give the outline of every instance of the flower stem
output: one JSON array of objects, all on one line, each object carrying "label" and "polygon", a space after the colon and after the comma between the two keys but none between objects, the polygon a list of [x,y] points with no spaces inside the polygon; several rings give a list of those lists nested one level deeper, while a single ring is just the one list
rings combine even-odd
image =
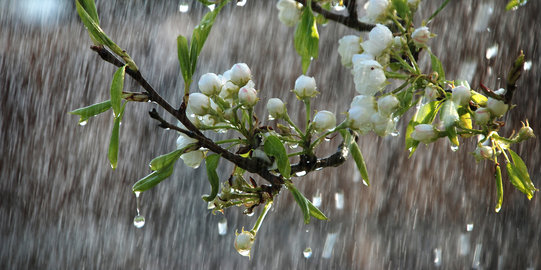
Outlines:
[{"label": "flower stem", "polygon": [[270,209],[272,205],[273,201],[271,200],[269,200],[265,205],[265,206],[262,212],[258,218],[251,231],[252,232],[255,234],[257,233],[261,226],[264,219],[266,215]]}]

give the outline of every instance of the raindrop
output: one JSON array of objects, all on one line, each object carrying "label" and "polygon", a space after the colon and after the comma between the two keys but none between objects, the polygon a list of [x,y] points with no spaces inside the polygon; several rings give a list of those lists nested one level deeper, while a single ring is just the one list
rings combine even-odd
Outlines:
[{"label": "raindrop", "polygon": [[394,137],[401,135],[400,134],[400,132],[396,130],[390,133],[390,135]]},{"label": "raindrop", "polygon": [[482,244],[478,243],[480,244],[476,244],[476,246],[474,252],[472,264],[472,268],[475,269],[479,269],[481,262],[480,263],[481,255]]},{"label": "raindrop", "polygon": [[466,256],[470,251],[470,238],[469,234],[462,233],[459,237],[458,245],[459,249],[459,254],[462,256]]},{"label": "raindrop", "polygon": [[333,9],[338,12],[345,10],[345,6],[343,5],[337,4],[333,6]]},{"label": "raindrop", "polygon": [[467,231],[469,232],[473,230],[474,226],[474,224],[472,223],[468,223],[466,227]]},{"label": "raindrop", "polygon": [[312,249],[309,247],[307,247],[303,252],[304,257],[306,258],[310,258],[312,255]]},{"label": "raindrop", "polygon": [[532,66],[532,62],[530,59],[528,62],[527,60],[524,64],[524,68],[522,69],[526,70],[530,70]]},{"label": "raindrop", "polygon": [[297,175],[295,176],[300,177],[306,175],[306,171],[300,171],[294,174]]},{"label": "raindrop", "polygon": [[298,144],[289,144],[290,149],[296,149],[298,146]]},{"label": "raindrop", "polygon": [[343,191],[338,191],[340,192],[335,193],[335,198],[336,208],[340,210],[344,208],[344,195]]},{"label": "raindrop", "polygon": [[214,201],[209,201],[211,202],[208,202],[207,208],[208,210],[215,209],[216,205],[215,205]]},{"label": "raindrop", "polygon": [[362,181],[365,186],[369,186],[369,185],[364,178]]},{"label": "raindrop", "polygon": [[456,152],[457,151],[459,147],[455,145],[451,145],[450,147],[451,151]]},{"label": "raindrop", "polygon": [[442,249],[440,248],[435,248],[433,252],[434,254],[434,265],[437,267],[441,266],[442,262]]},{"label": "raindrop", "polygon": [[326,138],[325,136],[324,141],[329,142],[331,139],[327,137]]},{"label": "raindrop", "polygon": [[134,217],[133,223],[136,228],[142,228],[145,224],[145,220],[144,216],[138,214],[139,215],[135,216],[135,219]]},{"label": "raindrop", "polygon": [[244,6],[246,4],[247,0],[238,0],[236,4],[238,6]]},{"label": "raindrop", "polygon": [[218,231],[219,235],[226,235],[227,231],[227,220],[224,216],[218,223]]},{"label": "raindrop", "polygon": [[323,169],[323,167],[319,167],[315,168],[315,171],[319,171]]},{"label": "raindrop", "polygon": [[84,126],[89,122],[85,120],[85,121],[80,122],[79,124],[80,126]]},{"label": "raindrop", "polygon": [[490,59],[496,56],[498,52],[498,48],[499,48],[498,44],[494,44],[494,45],[488,48],[486,52],[486,59]]},{"label": "raindrop", "polygon": [[213,11],[215,8],[215,4],[213,4],[206,6],[211,10],[209,11]]},{"label": "raindrop", "polygon": [[179,10],[181,13],[185,13],[188,12],[189,8],[189,7],[188,3],[187,3],[183,1],[182,1],[179,6]]},{"label": "raindrop", "polygon": [[322,199],[321,194],[318,190],[314,196],[313,196],[312,200],[312,204],[317,207],[320,207],[322,203]]},{"label": "raindrop", "polygon": [[338,235],[338,233],[328,233],[326,237],[326,238],[323,250],[322,255],[323,258],[328,259],[331,257],[333,249],[333,247],[337,239]]},{"label": "raindrop", "polygon": [[253,210],[252,212],[245,213],[246,215],[250,217],[254,215],[254,214]]},{"label": "raindrop", "polygon": [[269,115],[268,118],[269,121],[272,121],[276,119],[271,115]]}]

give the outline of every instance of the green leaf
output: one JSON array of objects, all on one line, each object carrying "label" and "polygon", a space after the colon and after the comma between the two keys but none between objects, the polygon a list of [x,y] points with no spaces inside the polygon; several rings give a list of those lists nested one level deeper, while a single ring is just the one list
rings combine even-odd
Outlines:
[{"label": "green leaf", "polygon": [[306,72],[312,59],[318,58],[319,42],[319,37],[316,20],[311,9],[310,2],[312,1],[308,1],[307,6],[303,8],[303,11],[300,23],[298,23],[295,33],[294,38],[294,46],[298,54],[301,56],[303,73],[307,73]]},{"label": "green leaf", "polygon": [[522,6],[526,4],[528,0],[512,0],[507,3],[506,8],[507,11],[518,8],[518,6]]},{"label": "green leaf", "polygon": [[432,69],[433,71],[438,73],[438,81],[445,81],[445,73],[441,62],[436,55],[435,55],[429,50],[427,51],[429,52],[431,59],[431,63]]},{"label": "green leaf", "polygon": [[529,200],[533,197],[533,192],[527,187],[525,185],[521,178],[519,171],[513,163],[507,162],[506,166],[511,183],[515,186],[516,190],[517,189],[526,195]]},{"label": "green leaf", "polygon": [[202,199],[208,202],[214,200],[218,193],[219,185],[219,178],[216,172],[216,169],[218,165],[220,157],[221,156],[217,154],[213,154],[206,157],[205,161],[208,178],[209,182],[211,186],[211,194],[207,196],[203,196]]},{"label": "green leaf", "polygon": [[511,155],[513,162],[513,163],[516,167],[518,174],[519,177],[524,186],[530,190],[532,195],[537,190],[533,184],[533,183],[530,178],[530,176],[527,170],[527,168],[524,162],[520,157],[520,156],[510,149],[508,149],[508,150]]},{"label": "green leaf", "polygon": [[310,215],[320,220],[328,220],[328,219],[324,213],[319,210],[316,206],[314,206],[310,200],[306,199]]},{"label": "green leaf", "polygon": [[82,123],[88,120],[89,118],[102,113],[110,109],[111,107],[111,102],[112,101],[108,100],[103,102],[94,104],[89,106],[77,109],[70,112],[69,111],[70,114],[79,115],[80,117],[79,123]]},{"label": "green leaf", "polygon": [[423,105],[415,114],[412,118],[408,124],[406,131],[405,141],[406,149],[410,151],[409,157],[411,157],[416,150],[419,144],[419,141],[414,140],[411,138],[411,134],[413,131],[415,126],[419,124],[432,124],[439,110],[440,110],[442,101],[433,101]]},{"label": "green leaf", "polygon": [[305,224],[308,224],[310,221],[310,210],[308,205],[308,201],[304,196],[304,195],[299,192],[296,188],[291,181],[286,181],[285,185],[292,194],[294,198],[303,212],[304,220]]},{"label": "green leaf", "polygon": [[495,209],[496,212],[499,212],[501,209],[503,201],[503,190],[502,179],[501,170],[500,166],[496,166],[496,172],[495,176],[496,180],[497,192],[498,200]]},{"label": "green leaf", "polygon": [[197,60],[199,55],[210,32],[212,28],[214,22],[217,15],[220,11],[230,0],[226,0],[221,2],[215,9],[209,12],[204,16],[200,22],[195,28],[193,32],[191,40],[190,54],[190,79],[193,74],[196,68]]},{"label": "green leaf", "polygon": [[171,152],[157,157],[152,160],[149,165],[151,169],[151,170],[155,171],[160,170],[166,167],[177,160],[183,154],[185,149],[178,149],[176,150]]},{"label": "green leaf", "polygon": [[408,5],[407,0],[392,0],[392,4],[394,8],[397,12],[399,16],[403,19],[408,20],[406,19],[411,18],[411,12]]},{"label": "green leaf", "polygon": [[177,44],[178,58],[183,78],[186,85],[190,84],[193,73],[191,70],[190,61],[190,57],[188,47],[188,42],[185,36],[179,35],[177,38]]},{"label": "green leaf", "polygon": [[125,74],[125,70],[126,66],[122,66],[114,74],[110,89],[111,103],[115,117],[116,117],[120,114],[121,106],[122,94],[124,82]]},{"label": "green leaf", "polygon": [[399,100],[400,101],[400,105],[399,109],[395,112],[395,116],[401,116],[411,108],[415,103],[412,102],[413,96],[414,87],[409,87],[408,89],[404,91],[400,91],[396,96]]},{"label": "green leaf", "polygon": [[140,180],[134,184],[132,188],[133,192],[143,192],[152,188],[168,177],[173,173],[176,161],[174,161],[166,167],[163,168],[157,171],[155,171]]},{"label": "green leaf", "polygon": [[278,169],[282,176],[286,179],[290,179],[290,173],[291,169],[290,164],[286,150],[280,139],[275,136],[270,136],[266,138],[264,145],[264,151],[267,155],[272,156],[276,159],[277,163]]},{"label": "green leaf", "polygon": [[356,140],[352,140],[352,142],[350,145],[350,151],[352,156],[363,179],[367,186],[371,185],[370,184],[368,174],[365,162],[362,154],[358,145],[355,141]]},{"label": "green leaf", "polygon": [[99,25],[99,19],[97,11],[94,0],[78,0],[80,4],[82,7],[94,22]]},{"label": "green leaf", "polygon": [[119,116],[115,117],[114,120],[113,129],[111,135],[108,151],[108,158],[110,162],[110,164],[113,170],[116,169],[118,160],[119,138],[119,131],[120,123],[122,119],[124,110],[126,105],[126,103],[124,103],[124,105],[121,109]]}]

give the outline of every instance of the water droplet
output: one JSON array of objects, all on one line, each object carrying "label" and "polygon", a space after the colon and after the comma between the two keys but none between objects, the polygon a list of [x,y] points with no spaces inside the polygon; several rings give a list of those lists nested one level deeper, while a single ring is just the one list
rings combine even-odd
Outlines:
[{"label": "water droplet", "polygon": [[254,215],[254,212],[253,211],[251,212],[246,213],[246,215],[250,217]]},{"label": "water droplet", "polygon": [[362,178],[362,181],[365,186],[369,186],[369,185],[364,178],[363,180]]},{"label": "water droplet", "polygon": [[323,169],[323,167],[319,167],[315,168],[315,171],[319,171]]},{"label": "water droplet", "polygon": [[441,266],[442,262],[442,249],[440,248],[435,248],[433,252],[434,256],[434,265],[437,267]]},{"label": "water droplet", "polygon": [[344,195],[343,191],[338,191],[340,192],[335,193],[335,200],[336,208],[340,210],[344,208]]},{"label": "water droplet", "polygon": [[227,220],[224,216],[218,223],[218,231],[219,235],[226,235],[227,233]]},{"label": "water droplet", "polygon": [[276,120],[275,119],[273,116],[269,115],[268,118],[269,122],[270,121]]},{"label": "water droplet", "polygon": [[464,256],[466,256],[470,251],[470,238],[469,234],[463,233],[459,236],[458,246],[459,248],[459,255]]},{"label": "water droplet", "polygon": [[322,255],[323,258],[328,259],[331,257],[333,249],[333,247],[337,239],[338,235],[337,231],[336,233],[329,233],[327,234],[323,250]]},{"label": "water droplet", "polygon": [[215,209],[216,205],[215,205],[214,201],[209,201],[211,202],[208,202],[207,208],[208,210]]},{"label": "water droplet", "polygon": [[295,176],[300,177],[306,175],[306,171],[300,171],[294,174],[297,175]]},{"label": "water droplet", "polygon": [[238,6],[244,6],[246,4],[247,0],[238,0],[236,4]]},{"label": "water droplet", "polygon": [[213,4],[206,6],[211,10],[209,11],[213,11],[215,8],[215,4]]},{"label": "water droplet", "polygon": [[139,215],[135,216],[135,219],[134,217],[133,223],[136,228],[142,228],[145,224],[145,220],[144,216],[138,214]]},{"label": "water droplet", "polygon": [[325,136],[324,141],[329,142],[331,139],[327,137],[326,138]]},{"label": "water droplet", "polygon": [[478,243],[480,244],[476,244],[476,246],[474,252],[472,264],[472,268],[475,269],[479,269],[481,262],[481,254],[482,244]]},{"label": "water droplet", "polygon": [[486,52],[486,59],[490,59],[496,56],[498,52],[498,44],[494,44],[494,45],[488,48]]},{"label": "water droplet", "polygon": [[189,8],[189,6],[186,2],[182,1],[179,6],[179,10],[181,13],[185,13],[188,12]]},{"label": "water droplet", "polygon": [[79,124],[80,126],[84,126],[89,122],[85,120],[85,121],[80,122]]},{"label": "water droplet", "polygon": [[296,149],[298,146],[298,144],[289,144],[289,147],[292,149]]},{"label": "water droplet", "polygon": [[310,258],[312,255],[312,249],[309,247],[307,247],[303,252],[304,257],[306,258]]},{"label": "water droplet", "polygon": [[528,62],[527,60],[524,64],[524,70],[530,70],[532,66],[532,62],[530,59]]},{"label": "water droplet", "polygon": [[333,6],[333,9],[338,12],[340,12],[344,10],[345,10],[345,6],[343,5],[337,4]]},{"label": "water droplet", "polygon": [[472,223],[468,223],[466,227],[467,231],[469,232],[473,230],[474,226],[474,224]]},{"label": "water droplet", "polygon": [[319,191],[316,191],[316,194],[313,196],[312,200],[312,204],[317,207],[320,207],[322,203],[322,199],[321,194]]},{"label": "water droplet", "polygon": [[450,147],[451,151],[456,152],[457,151],[459,147],[455,145],[451,145]]},{"label": "water droplet", "polygon": [[400,134],[400,132],[395,130],[396,131],[391,132],[390,135],[394,137],[401,135]]}]

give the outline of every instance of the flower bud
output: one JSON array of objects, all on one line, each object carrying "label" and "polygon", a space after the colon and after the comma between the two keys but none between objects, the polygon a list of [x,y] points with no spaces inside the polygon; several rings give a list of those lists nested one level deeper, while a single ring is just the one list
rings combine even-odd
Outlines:
[{"label": "flower bud", "polygon": [[378,105],[378,112],[384,116],[390,116],[398,107],[400,102],[399,101],[394,95],[388,95],[381,98],[379,98],[377,103]]},{"label": "flower bud", "polygon": [[379,112],[378,113],[374,113],[371,117],[371,121],[373,125],[374,132],[378,135],[383,137],[390,133],[394,128],[394,122],[390,117],[383,115]]},{"label": "flower bud", "polygon": [[244,63],[237,63],[232,66],[230,76],[230,80],[235,84],[240,87],[245,85],[251,78],[251,72],[248,66]]},{"label": "flower bud", "polygon": [[503,102],[504,101],[499,100],[489,97],[487,101],[487,103],[486,107],[494,116],[499,117],[506,113],[508,109],[508,105]]},{"label": "flower bud", "polygon": [[319,132],[332,129],[336,126],[336,118],[335,116],[332,112],[324,110],[316,113],[313,120],[313,126],[315,131]]},{"label": "flower bud", "polygon": [[393,42],[393,37],[392,33],[387,26],[381,24],[377,24],[369,33],[369,39],[361,43],[361,45],[365,52],[372,55],[376,57],[380,56],[384,50],[388,48]]},{"label": "flower bud", "polygon": [[224,99],[232,99],[236,96],[237,96],[239,89],[239,87],[230,81],[228,81],[223,84],[220,94],[220,97]]},{"label": "flower bud", "polygon": [[[379,22],[383,22],[385,19],[387,13],[388,13],[390,5],[390,1],[386,0],[371,0],[367,2],[366,10],[366,14],[362,19],[363,22],[374,23]],[[364,5],[358,4],[357,3],[358,7],[362,7]]]},{"label": "flower bud", "polygon": [[351,129],[358,130],[362,133],[368,132],[373,129],[373,125],[371,121],[371,117],[375,110],[365,107],[355,106],[349,109],[348,114],[348,124]]},{"label": "flower bud", "polygon": [[436,100],[439,96],[439,94],[437,90],[434,85],[430,83],[430,84],[427,85],[424,90],[425,91],[424,94],[427,100],[432,101]]},{"label": "flower bud", "polygon": [[372,110],[370,111],[375,111],[375,107],[376,103],[374,96],[363,95],[359,95],[354,97],[352,102],[351,103],[350,107],[357,107],[357,106],[366,108]]},{"label": "flower bud", "polygon": [[375,60],[375,57],[373,55],[366,53],[362,52],[364,53],[359,54],[355,54],[353,55],[351,61],[352,59],[352,64],[355,65],[355,63],[358,63],[365,60]]},{"label": "flower bud", "polygon": [[338,48],[338,52],[341,58],[341,64],[347,67],[352,67],[352,59],[353,55],[360,53],[362,50],[360,45],[361,39],[359,36],[353,35],[348,35],[343,37],[338,41],[339,45]]},{"label": "flower bud", "polygon": [[278,17],[281,22],[290,27],[294,26],[300,20],[301,16],[301,6],[296,2],[292,0],[280,0],[276,5],[276,6],[279,11]]},{"label": "flower bud", "polygon": [[205,95],[201,93],[193,93],[189,95],[189,99],[188,106],[191,111],[195,114],[201,116],[205,115],[208,113],[210,106],[210,102],[209,98]]},{"label": "flower bud", "polygon": [[476,123],[480,125],[483,125],[489,122],[491,116],[490,111],[486,108],[481,107],[476,110],[473,116]]},{"label": "flower bud", "polygon": [[414,30],[411,36],[415,43],[418,44],[422,44],[426,43],[429,39],[431,34],[428,27],[424,26],[422,27],[420,27]]},{"label": "flower bud", "polygon": [[303,75],[300,75],[295,82],[295,87],[294,91],[299,98],[301,99],[314,97],[316,96],[318,92],[316,90],[316,83],[314,78]]},{"label": "flower bud", "polygon": [[459,116],[454,103],[452,100],[447,100],[449,101],[444,102],[442,106],[440,115],[440,119],[443,123],[446,129],[454,125],[459,120]]},{"label": "flower bud", "polygon": [[373,60],[363,60],[355,63],[352,72],[354,76],[354,80],[355,88],[358,93],[362,95],[373,95],[380,91],[384,87],[386,80],[385,74],[381,65],[377,61]]},{"label": "flower bud", "polygon": [[529,125],[528,121],[526,119],[526,124],[523,123],[523,125],[516,136],[515,139],[517,142],[521,142],[528,139],[536,137],[534,133],[532,128]]},{"label": "flower bud", "polygon": [[257,102],[258,100],[257,96],[257,92],[254,88],[250,87],[242,87],[239,91],[238,96],[240,104],[250,107],[254,106]]},{"label": "flower bud", "polygon": [[492,147],[484,145],[478,145],[473,154],[477,162],[483,159],[492,160],[494,157],[494,153]]},{"label": "flower bud", "polygon": [[204,152],[201,150],[196,150],[184,154],[180,157],[186,165],[195,169],[199,167],[201,163],[204,159]]},{"label": "flower bud", "polygon": [[281,118],[286,112],[286,108],[284,104],[281,99],[277,98],[272,98],[268,100],[267,107],[269,114],[272,118],[277,119]]},{"label": "flower bud", "polygon": [[244,231],[244,227],[239,235],[237,231],[234,243],[235,248],[240,255],[250,257],[250,254],[251,248],[254,244],[256,235],[253,232],[249,231]]},{"label": "flower bud", "polygon": [[466,87],[461,85],[456,87],[452,89],[452,99],[455,103],[457,105],[464,106],[468,104],[471,98],[471,94],[470,90]]},{"label": "flower bud", "polygon": [[223,85],[222,81],[216,74],[212,73],[208,73],[203,75],[202,75],[198,83],[199,89],[202,93],[208,96],[211,96],[219,93],[220,92]]},{"label": "flower bud", "polygon": [[414,127],[414,131],[410,135],[412,139],[422,142],[426,144],[430,143],[438,138],[438,136],[435,129],[432,125],[428,124],[419,124]]}]

